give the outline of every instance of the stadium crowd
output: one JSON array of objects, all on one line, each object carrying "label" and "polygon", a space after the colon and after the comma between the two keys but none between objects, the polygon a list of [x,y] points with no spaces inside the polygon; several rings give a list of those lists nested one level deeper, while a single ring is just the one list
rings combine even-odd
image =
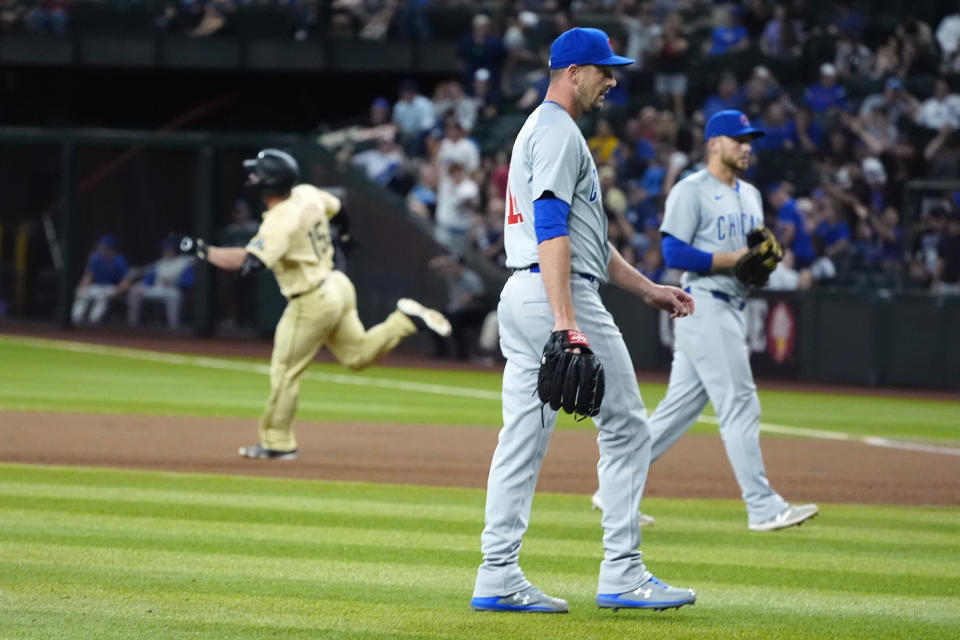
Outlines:
[{"label": "stadium crowd", "polygon": [[[598,166],[612,241],[643,273],[660,282],[675,282],[679,274],[664,269],[658,230],[666,194],[676,181],[704,166],[702,128],[707,118],[720,109],[739,108],[768,133],[757,141],[747,178],[763,191],[768,222],[788,250],[769,287],[799,290],[820,284],[960,293],[960,190],[931,187],[909,200],[905,187],[911,179],[960,180],[960,46],[960,6],[929,23],[905,4],[905,14],[864,15],[854,3],[838,2],[815,10],[802,0],[785,3],[745,0],[741,4],[675,0],[570,2],[516,1],[497,15],[475,14],[456,46],[462,73],[426,89],[411,79],[372,103],[363,121],[325,133],[320,140],[371,179],[405,196],[410,213],[432,222],[437,240],[455,251],[475,249],[502,266],[506,176],[512,138],[525,116],[541,101],[547,85],[547,53],[552,38],[573,25],[566,4],[607,12],[614,49],[641,62],[617,73],[618,86],[608,94],[603,112],[581,122]],[[345,2],[352,7],[385,4]]]}]

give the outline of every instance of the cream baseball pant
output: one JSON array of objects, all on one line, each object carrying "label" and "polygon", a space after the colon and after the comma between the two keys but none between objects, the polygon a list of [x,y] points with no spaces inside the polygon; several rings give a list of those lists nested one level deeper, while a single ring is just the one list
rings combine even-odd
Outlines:
[{"label": "cream baseball pant", "polygon": [[355,287],[346,275],[338,271],[332,271],[318,288],[289,300],[276,328],[270,370],[271,389],[259,426],[260,443],[268,449],[285,451],[297,448],[292,425],[298,402],[301,377],[321,346],[326,346],[341,363],[356,371],[369,366],[397,346],[402,339],[416,332],[416,325],[404,314],[395,310],[383,322],[366,330],[358,317]]}]

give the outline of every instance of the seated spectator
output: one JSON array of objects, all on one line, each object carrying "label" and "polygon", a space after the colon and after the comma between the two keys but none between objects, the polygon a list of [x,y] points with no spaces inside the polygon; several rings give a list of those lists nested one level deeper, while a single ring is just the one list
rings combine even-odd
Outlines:
[{"label": "seated spectator", "polygon": [[915,112],[919,107],[919,103],[905,89],[902,82],[897,77],[891,77],[885,82],[883,92],[868,95],[861,104],[858,115],[862,118],[879,108],[882,111],[887,121],[895,125],[899,122],[900,118]]},{"label": "seated spectator", "polygon": [[834,110],[849,110],[846,90],[837,80],[837,72],[834,64],[826,63],[820,66],[820,81],[806,89],[803,100],[805,104],[811,108],[815,115],[826,114]]},{"label": "seated spectator", "polygon": [[782,89],[767,67],[760,65],[754,67],[741,92],[742,103],[738,110],[743,111],[751,120],[761,118],[768,105],[775,101],[779,101],[786,107],[791,106],[790,100],[784,93]]},{"label": "seated spectator", "polygon": [[837,7],[837,12],[828,29],[828,33],[835,35],[844,33],[862,36],[865,26],[865,19],[852,7],[852,3],[846,0],[842,0],[836,3]]},{"label": "seated spectator", "polygon": [[954,211],[949,218],[946,233],[938,248],[938,257],[933,279],[932,292],[939,295],[960,295],[960,212]]},{"label": "seated spectator", "polygon": [[869,48],[863,43],[859,32],[841,32],[835,43],[835,52],[834,65],[840,78],[868,77],[873,67],[873,55]]},{"label": "seated spectator", "polygon": [[[172,236],[165,239],[161,245],[161,255],[156,261],[147,267],[142,279],[129,285],[127,300],[128,324],[134,326],[140,323],[143,301],[152,301],[164,303],[168,328],[177,329],[180,323],[180,313],[184,291],[192,287],[195,277],[193,265],[196,257],[189,255],[180,255],[177,248],[177,242]],[[134,280],[132,273],[127,279]]]},{"label": "seated spectator", "polygon": [[506,204],[503,197],[491,197],[488,202],[487,213],[480,224],[474,227],[474,243],[476,247],[491,264],[504,267],[506,258],[505,251],[504,236],[505,208]]},{"label": "seated spectator", "polygon": [[388,187],[395,181],[405,160],[403,152],[391,133],[384,133],[378,138],[376,147],[354,154],[351,160],[352,164],[361,168],[369,179],[383,186]]},{"label": "seated spectator", "polygon": [[956,8],[956,12],[943,17],[936,30],[936,38],[939,45],[945,67],[950,70],[958,71],[957,65],[960,60],[960,2],[957,2]]},{"label": "seated spectator", "polygon": [[712,56],[745,51],[749,46],[749,38],[746,28],[741,25],[739,20],[740,8],[734,5],[715,5],[713,14],[715,26],[712,30],[710,42],[704,42],[704,49],[707,54]]},{"label": "seated spectator", "polygon": [[601,191],[603,195],[603,205],[608,217],[621,216],[625,214],[627,207],[627,198],[623,191],[617,186],[617,171],[615,167],[611,165],[601,165],[598,170],[598,179]]},{"label": "seated spectator", "polygon": [[915,117],[916,123],[931,130],[939,130],[946,125],[955,130],[960,128],[960,95],[950,92],[950,86],[943,77],[938,77],[935,83],[933,95],[922,103]]},{"label": "seated spectator", "polygon": [[500,102],[500,97],[498,92],[491,82],[491,75],[488,69],[482,68],[474,72],[474,77],[470,95],[480,119],[487,121],[494,119],[498,114]]},{"label": "seated spectator", "polygon": [[23,27],[28,7],[22,0],[0,0],[0,35],[10,34],[19,32]]},{"label": "seated spectator", "polygon": [[418,180],[407,195],[407,207],[409,212],[423,219],[433,220],[435,215],[439,174],[437,169],[433,164],[424,162],[420,167],[418,174]]},{"label": "seated spectator", "polygon": [[704,118],[708,120],[716,113],[723,110],[734,109],[738,110],[743,106],[744,97],[742,93],[739,89],[737,78],[732,72],[721,73],[717,85],[717,92],[708,97],[702,109]]},{"label": "seated spectator", "polygon": [[645,60],[654,54],[657,39],[662,35],[662,29],[655,18],[652,2],[631,0],[626,2],[619,2],[616,6],[617,15],[623,27],[627,37],[624,55],[637,61],[635,67],[642,68]]},{"label": "seated spectator", "polygon": [[447,115],[452,115],[464,130],[469,131],[473,129],[476,123],[478,115],[477,104],[466,95],[461,84],[456,80],[438,83],[435,89],[433,101],[435,116],[438,121],[443,121]]},{"label": "seated spectator", "polygon": [[600,165],[615,163],[619,163],[622,159],[621,143],[618,137],[614,134],[613,129],[609,121],[604,118],[599,118],[596,123],[594,133],[587,141],[588,147],[593,155],[595,164]]},{"label": "seated spectator", "polygon": [[805,215],[791,196],[787,185],[783,183],[777,183],[767,188],[767,195],[768,201],[776,216],[776,235],[785,249],[789,248],[794,253],[797,270],[810,266],[816,257],[812,244],[810,231]]},{"label": "seated spectator", "polygon": [[661,250],[659,246],[650,246],[643,254],[638,270],[654,283],[662,283],[666,270],[666,266],[664,262]]},{"label": "seated spectator", "polygon": [[480,153],[477,143],[467,136],[467,131],[455,117],[448,116],[444,122],[445,128],[444,135],[440,142],[437,159],[441,166],[441,172],[444,167],[454,162],[458,163],[470,174],[480,169]]},{"label": "seated spectator", "polygon": [[762,118],[758,121],[756,126],[762,129],[766,133],[763,137],[756,139],[753,143],[753,149],[791,150],[798,147],[800,143],[797,134],[796,122],[789,117],[782,104],[775,101],[768,106]]},{"label": "seated spectator", "polygon": [[824,143],[825,137],[823,130],[813,117],[810,108],[803,105],[798,105],[794,113],[796,135],[802,150],[807,153],[811,153],[822,147]]},{"label": "seated spectator", "polygon": [[656,44],[654,62],[656,70],[655,79],[655,90],[663,105],[672,108],[675,119],[682,120],[685,116],[684,97],[687,91],[688,78],[686,72],[691,53],[689,42],[683,35],[683,27],[679,12],[668,14],[663,26],[663,34]]},{"label": "seated spectator", "polygon": [[[467,360],[474,354],[471,346],[472,330],[478,330],[491,309],[484,296],[485,292],[484,283],[478,274],[466,266],[461,256],[454,254],[437,256],[431,259],[428,264],[429,269],[444,279],[447,290],[447,304],[444,309],[444,313],[452,325],[452,332],[450,338],[454,346],[456,359]],[[436,345],[436,357],[443,358],[449,356],[449,347],[446,339],[432,332]]]},{"label": "seated spectator", "polygon": [[464,87],[470,86],[474,73],[479,69],[484,68],[491,72],[491,82],[495,85],[499,85],[502,68],[507,56],[507,50],[502,39],[492,32],[492,26],[490,17],[479,12],[473,17],[471,32],[461,37],[457,46],[457,56],[460,60],[462,71],[461,81]]},{"label": "seated spectator", "polygon": [[791,17],[788,9],[785,5],[778,3],[774,6],[772,18],[765,25],[760,40],[760,47],[762,52],[769,57],[782,60],[791,60],[799,58],[802,54],[803,34],[802,25]]},{"label": "seated spectator", "polygon": [[26,15],[26,22],[32,32],[43,34],[50,34],[58,36],[66,35],[70,20],[69,16],[70,0],[41,0],[33,5]]},{"label": "seated spectator", "polygon": [[406,80],[400,86],[398,99],[393,108],[393,121],[400,129],[400,141],[406,151],[412,155],[418,154],[423,148],[423,137],[436,125],[436,118],[433,105],[427,97],[420,94],[416,82],[412,80]]},{"label": "seated spectator", "polygon": [[129,267],[125,257],[117,251],[117,237],[111,233],[101,237],[89,257],[83,274],[76,287],[74,300],[71,311],[71,318],[74,325],[78,325],[86,321],[97,324],[104,320],[111,300],[122,292],[121,284],[128,273]]},{"label": "seated spectator", "polygon": [[822,254],[836,260],[837,257],[850,251],[851,247],[851,234],[846,221],[841,218],[839,208],[832,198],[827,197],[821,201],[820,209],[822,218],[814,230],[814,236],[822,247]]},{"label": "seated spectator", "polygon": [[885,271],[893,271],[900,272],[904,256],[903,237],[903,231],[899,224],[899,213],[895,207],[890,206],[886,208],[880,216],[876,217],[873,224],[877,240],[877,252],[878,266]]},{"label": "seated spectator", "polygon": [[913,285],[920,288],[929,288],[933,282],[940,253],[940,246],[946,236],[948,211],[944,206],[935,206],[922,219],[918,230],[914,237],[911,253],[908,259],[908,271],[910,280]]},{"label": "seated spectator", "polygon": [[455,159],[446,164],[440,175],[435,218],[435,239],[442,245],[460,253],[467,245],[469,233],[474,224],[479,205],[479,188],[460,161]]}]

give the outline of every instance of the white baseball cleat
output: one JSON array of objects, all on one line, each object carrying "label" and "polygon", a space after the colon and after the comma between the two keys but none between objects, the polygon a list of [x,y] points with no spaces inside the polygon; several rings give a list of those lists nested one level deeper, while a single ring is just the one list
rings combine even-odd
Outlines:
[{"label": "white baseball cleat", "polygon": [[443,314],[438,311],[425,306],[415,300],[408,298],[400,298],[397,302],[397,309],[409,317],[420,329],[422,325],[440,335],[444,337],[450,336],[452,332],[452,327],[449,321]]},{"label": "white baseball cleat", "polygon": [[[638,514],[638,526],[641,527],[655,525],[656,521],[654,517],[646,514],[641,511]],[[592,509],[595,510],[603,510],[602,503],[599,494],[599,490],[592,495],[591,499]]]},{"label": "white baseball cleat", "polygon": [[771,518],[760,523],[752,523],[748,525],[749,529],[753,531],[771,531],[800,525],[819,514],[818,506],[814,504],[806,504],[804,505],[789,505],[782,511]]}]

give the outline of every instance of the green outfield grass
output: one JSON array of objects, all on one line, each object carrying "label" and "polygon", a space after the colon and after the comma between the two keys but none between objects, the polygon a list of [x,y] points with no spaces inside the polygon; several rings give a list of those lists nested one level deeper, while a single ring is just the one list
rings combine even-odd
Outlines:
[{"label": "green outfield grass", "polygon": [[822,505],[822,516],[805,527],[766,535],[747,531],[740,501],[649,500],[644,504],[657,513],[658,525],[644,532],[645,560],[662,579],[698,590],[697,605],[668,613],[599,611],[593,604],[600,549],[599,517],[581,496],[538,494],[522,556],[525,571],[542,589],[570,600],[571,614],[560,616],[473,613],[468,608],[476,567],[483,510],[482,491],[160,473],[0,465],[0,637],[5,639],[50,638],[432,638],[510,640],[524,638],[691,638],[822,639],[887,638],[927,640],[956,638],[960,623],[960,509]]},{"label": "green outfield grass", "polygon": [[[81,352],[66,350],[65,344],[0,336],[0,409],[38,411],[93,412],[256,418],[262,409],[268,388],[267,361],[170,355],[75,345]],[[375,367],[356,374],[336,364],[316,363],[310,367],[303,382],[298,418],[308,420],[369,421],[423,424],[475,425],[500,428],[499,373]],[[960,401],[954,401],[760,390],[764,423],[909,440],[934,440],[960,445]],[[646,404],[653,409],[666,391],[663,385],[641,384]],[[589,420],[578,424],[562,413],[559,428],[593,428]],[[694,431],[716,433],[716,426],[701,423]]]}]

